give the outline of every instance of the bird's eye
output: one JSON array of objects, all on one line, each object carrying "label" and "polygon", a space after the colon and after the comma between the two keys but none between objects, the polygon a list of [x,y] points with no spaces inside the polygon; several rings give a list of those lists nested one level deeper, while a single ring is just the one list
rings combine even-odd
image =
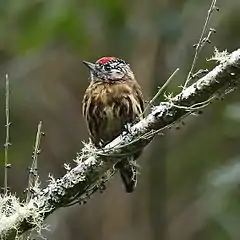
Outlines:
[{"label": "bird's eye", "polygon": [[110,65],[108,64],[104,66],[104,70],[106,71],[110,71],[111,69]]}]

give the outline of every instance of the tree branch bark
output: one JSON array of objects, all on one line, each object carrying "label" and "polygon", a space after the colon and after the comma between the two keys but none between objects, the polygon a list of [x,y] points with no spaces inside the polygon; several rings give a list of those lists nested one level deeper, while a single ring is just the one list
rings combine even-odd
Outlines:
[{"label": "tree branch bark", "polygon": [[122,134],[103,149],[96,149],[90,144],[85,144],[85,146],[77,156],[76,160],[77,166],[72,168],[66,166],[67,172],[62,178],[56,179],[51,178],[48,186],[44,189],[36,188],[29,203],[25,204],[17,204],[15,197],[8,196],[12,207],[11,211],[6,214],[3,210],[7,203],[3,204],[3,198],[0,197],[0,210],[1,215],[0,222],[0,239],[5,238],[10,239],[33,228],[39,227],[44,219],[59,208],[78,203],[85,203],[92,194],[98,190],[103,190],[107,181],[117,172],[114,166],[122,157],[131,154],[140,148],[144,148],[158,133],[190,114],[198,112],[200,108],[204,108],[214,99],[221,97],[230,91],[235,90],[240,82],[240,49],[239,49],[230,54],[221,54],[217,52],[213,60],[217,60],[219,63],[213,70],[174,97],[165,102],[161,102],[159,105],[152,108],[151,113],[139,122],[129,127],[127,131]]}]

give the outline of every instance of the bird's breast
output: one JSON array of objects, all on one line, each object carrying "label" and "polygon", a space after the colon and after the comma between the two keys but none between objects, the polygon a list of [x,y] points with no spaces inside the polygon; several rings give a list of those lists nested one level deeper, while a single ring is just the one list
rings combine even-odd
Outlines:
[{"label": "bird's breast", "polygon": [[126,84],[96,84],[96,86],[91,88],[91,92],[89,92],[88,109],[86,112],[87,121],[89,125],[93,124],[94,127],[89,126],[89,129],[93,138],[97,139],[101,139],[103,143],[107,143],[111,141],[120,134],[123,130],[125,125],[134,121],[141,113],[141,107],[138,100],[135,96],[132,88]]}]

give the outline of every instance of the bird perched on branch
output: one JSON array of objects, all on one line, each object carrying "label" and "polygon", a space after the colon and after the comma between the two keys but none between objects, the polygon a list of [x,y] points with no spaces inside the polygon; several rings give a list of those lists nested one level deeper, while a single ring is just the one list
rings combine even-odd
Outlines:
[{"label": "bird perched on branch", "polygon": [[[102,57],[94,63],[83,61],[83,63],[90,69],[90,84],[85,93],[83,101],[83,115],[86,121],[90,137],[95,146],[99,148],[104,146],[113,140],[125,130],[128,123],[132,123],[142,117],[144,106],[143,95],[140,87],[136,80],[133,72],[131,69],[129,64],[123,60],[115,57]],[[140,155],[141,151],[139,151],[132,156],[122,160],[115,166],[120,169],[120,174],[126,190],[126,192],[133,192],[137,182],[136,158]]]}]

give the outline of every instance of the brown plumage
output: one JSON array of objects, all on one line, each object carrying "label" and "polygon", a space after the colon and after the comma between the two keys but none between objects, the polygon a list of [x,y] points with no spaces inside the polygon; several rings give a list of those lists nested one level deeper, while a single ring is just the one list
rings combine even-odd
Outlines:
[{"label": "brown plumage", "polygon": [[[117,137],[124,129],[127,123],[132,123],[138,120],[142,113],[144,108],[142,91],[139,85],[135,79],[134,75],[128,64],[123,60],[112,57],[103,57],[95,63],[83,62],[90,68],[91,80],[90,84],[85,93],[83,101],[83,116],[85,117],[90,137],[96,147],[103,147]],[[117,166],[120,170],[121,176],[127,192],[132,192],[136,185],[136,169],[134,161],[140,154],[140,152],[134,155],[133,157],[122,160]]]}]

